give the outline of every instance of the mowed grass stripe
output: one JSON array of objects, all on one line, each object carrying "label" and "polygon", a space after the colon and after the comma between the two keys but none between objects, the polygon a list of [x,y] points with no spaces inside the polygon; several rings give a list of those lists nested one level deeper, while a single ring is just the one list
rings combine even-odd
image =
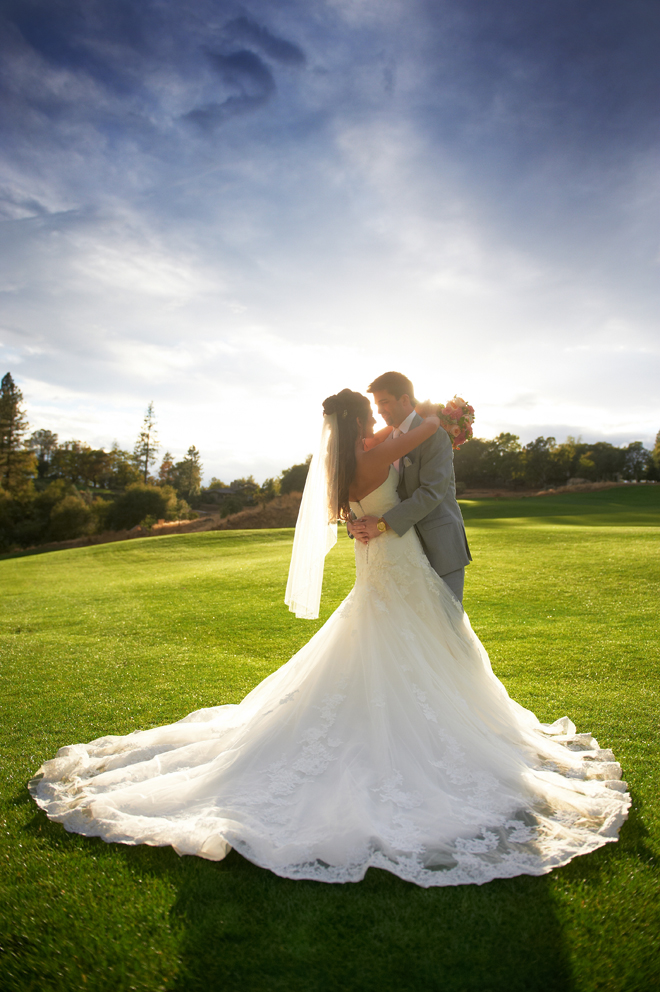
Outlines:
[{"label": "mowed grass stripe", "polygon": [[159,990],[367,990],[591,991],[596,989],[646,992],[660,977],[658,689],[660,680],[657,623],[660,522],[657,487],[633,487],[577,497],[486,501],[465,508],[475,561],[468,571],[466,608],[510,694],[548,720],[566,713],[616,752],[633,791],[634,808],[619,842],[544,877],[497,881],[486,886],[422,891],[383,872],[371,871],[360,885],[330,886],[281,880],[232,855],[220,864],[178,857],[169,849],[133,848],[86,840],[49,823],[26,796],[25,781],[60,745],[176,720],[194,708],[238,700],[307,641],[353,585],[353,547],[343,534],[327,562],[322,616],[315,622],[297,621],[282,604],[292,536],[290,530],[177,535],[0,561],[2,840],[0,884],[0,984],[6,989]]}]

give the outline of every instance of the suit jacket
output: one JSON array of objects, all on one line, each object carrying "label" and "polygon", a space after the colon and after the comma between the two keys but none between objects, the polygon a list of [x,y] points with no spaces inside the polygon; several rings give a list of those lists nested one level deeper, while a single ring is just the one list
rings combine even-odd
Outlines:
[{"label": "suit jacket", "polygon": [[[423,547],[432,566],[440,576],[469,564],[471,558],[461,512],[456,499],[452,446],[448,433],[440,427],[435,433],[401,459],[398,492],[402,502],[382,515],[386,522],[401,537],[411,526],[415,526]],[[411,428],[421,425],[422,419],[416,414],[411,424]]]}]

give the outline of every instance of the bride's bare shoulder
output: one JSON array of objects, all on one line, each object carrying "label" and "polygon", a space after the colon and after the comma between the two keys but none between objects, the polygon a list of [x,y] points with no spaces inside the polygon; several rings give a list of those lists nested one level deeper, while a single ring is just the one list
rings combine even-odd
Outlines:
[{"label": "bride's bare shoulder", "polygon": [[377,474],[372,472],[361,477],[357,472],[355,478],[349,489],[349,500],[353,502],[359,502],[369,496],[383,485],[388,479],[390,472],[390,466],[384,471],[380,470]]}]

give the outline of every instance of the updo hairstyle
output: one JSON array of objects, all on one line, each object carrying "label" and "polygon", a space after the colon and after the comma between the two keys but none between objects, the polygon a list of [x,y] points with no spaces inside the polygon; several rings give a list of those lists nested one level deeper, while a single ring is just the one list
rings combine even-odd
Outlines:
[{"label": "updo hairstyle", "polygon": [[338,466],[338,510],[340,519],[346,520],[350,519],[349,488],[355,474],[356,467],[355,444],[362,433],[358,418],[364,423],[371,414],[371,406],[368,397],[347,388],[342,391],[326,398],[323,403],[323,411],[325,415],[337,414]]}]

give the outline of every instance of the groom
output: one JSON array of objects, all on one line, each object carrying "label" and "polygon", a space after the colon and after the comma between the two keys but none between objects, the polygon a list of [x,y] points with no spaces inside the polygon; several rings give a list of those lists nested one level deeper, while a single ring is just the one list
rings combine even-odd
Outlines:
[{"label": "groom", "polygon": [[[375,538],[389,529],[401,536],[414,525],[432,567],[462,603],[465,567],[471,560],[461,512],[456,499],[452,444],[446,431],[442,428],[404,457],[393,462],[399,473],[398,495],[402,501],[380,517],[365,516],[349,524],[349,530],[355,538],[364,542]],[[372,393],[379,413],[388,425],[393,427],[395,437],[422,423],[422,419],[415,411],[414,389],[410,380],[398,372],[387,372],[375,379],[366,391]]]}]

